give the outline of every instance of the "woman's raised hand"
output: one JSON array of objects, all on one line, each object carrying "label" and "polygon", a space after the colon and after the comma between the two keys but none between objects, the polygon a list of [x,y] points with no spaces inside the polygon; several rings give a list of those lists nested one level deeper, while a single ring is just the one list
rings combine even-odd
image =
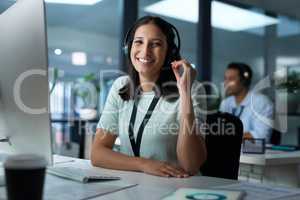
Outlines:
[{"label": "woman's raised hand", "polygon": [[[196,71],[191,65],[191,64],[184,59],[181,60],[172,62],[171,65],[177,81],[177,85],[179,90],[179,93],[182,94],[188,92],[189,94],[192,86],[192,83],[194,80],[196,76]],[[181,73],[180,75],[180,71],[183,71],[182,75]]]}]

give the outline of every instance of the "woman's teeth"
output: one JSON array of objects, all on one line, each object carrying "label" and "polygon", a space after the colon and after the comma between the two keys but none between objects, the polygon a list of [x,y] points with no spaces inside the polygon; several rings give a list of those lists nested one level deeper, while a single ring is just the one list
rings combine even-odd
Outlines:
[{"label": "woman's teeth", "polygon": [[143,63],[150,63],[152,61],[149,59],[138,58],[139,61]]}]

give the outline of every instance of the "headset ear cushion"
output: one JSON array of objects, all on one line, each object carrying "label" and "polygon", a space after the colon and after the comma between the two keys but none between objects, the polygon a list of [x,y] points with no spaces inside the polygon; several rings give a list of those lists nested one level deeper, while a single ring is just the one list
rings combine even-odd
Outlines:
[{"label": "headset ear cushion", "polygon": [[249,80],[250,76],[249,78],[249,73],[250,72],[244,71],[242,75],[241,82],[244,86],[248,87],[249,85]]},{"label": "headset ear cushion", "polygon": [[[179,50],[177,46],[174,46],[172,50],[171,51],[171,59],[178,59],[179,54]],[[170,61],[172,62],[175,60]]]},{"label": "headset ear cushion", "polygon": [[174,47],[172,50],[172,54],[175,55],[177,52],[177,47]]},{"label": "headset ear cushion", "polygon": [[128,53],[128,45],[125,45],[123,48],[124,54],[127,55],[128,55],[129,51]]}]

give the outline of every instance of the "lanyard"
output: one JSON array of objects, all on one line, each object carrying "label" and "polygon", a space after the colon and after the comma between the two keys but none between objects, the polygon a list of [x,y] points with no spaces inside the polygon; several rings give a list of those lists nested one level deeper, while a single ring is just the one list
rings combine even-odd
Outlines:
[{"label": "lanyard", "polygon": [[240,107],[240,111],[237,115],[236,111],[239,109],[235,108],[232,108],[232,114],[239,118],[240,118],[240,117],[242,114],[244,110],[244,106],[242,106]]},{"label": "lanyard", "polygon": [[143,132],[145,127],[149,120],[156,105],[159,100],[159,98],[154,96],[154,97],[151,103],[143,120],[138,130],[138,132],[136,142],[135,142],[134,138],[134,134],[133,130],[136,117],[137,109],[137,104],[136,99],[134,102],[133,109],[130,120],[128,132],[129,132],[129,137],[132,148],[133,151],[135,156],[138,157],[140,156],[140,146]]}]

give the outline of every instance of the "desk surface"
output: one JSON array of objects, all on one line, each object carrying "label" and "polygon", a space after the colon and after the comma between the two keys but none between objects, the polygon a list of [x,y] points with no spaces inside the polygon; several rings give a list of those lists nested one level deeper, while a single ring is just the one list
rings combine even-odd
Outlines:
[{"label": "desk surface", "polygon": [[[195,176],[187,178],[167,178],[149,175],[144,173],[127,171],[123,171],[106,169],[101,168],[101,172],[105,172],[109,174],[116,174],[123,180],[133,183],[138,184],[137,186],[123,190],[110,194],[103,196],[95,198],[93,199],[120,199],[124,200],[141,199],[145,199],[149,200],[153,199],[160,199],[170,193],[181,187],[187,187],[206,188],[215,186],[219,186],[229,184],[237,183],[238,181],[216,178],[201,176]],[[89,160],[84,160],[73,158],[55,155],[54,158],[54,164],[56,165],[63,166],[61,165],[67,166],[76,162],[76,165],[83,167],[91,167]],[[93,168],[93,169],[97,170],[97,168]]]},{"label": "desk surface", "polygon": [[[121,179],[138,185],[127,189],[94,198],[92,199],[99,200],[114,200],[118,199],[127,200],[137,199],[138,200],[142,199],[153,200],[160,199],[165,196],[179,188],[183,187],[206,188],[210,187],[226,185],[231,184],[238,183],[238,181],[232,180],[209,177],[201,176],[195,176],[183,179],[179,178],[167,178],[149,175],[144,173],[126,171],[112,170],[100,168],[96,168],[91,166],[90,161],[67,157],[54,155],[54,165],[62,165],[66,166],[75,164],[80,167],[89,168],[93,167],[93,170],[100,170],[107,173],[119,176]],[[295,198],[299,200],[299,196]]]},{"label": "desk surface", "polygon": [[281,151],[267,150],[265,154],[241,154],[240,159],[240,163],[248,164],[265,165],[274,165],[293,164],[300,164],[300,151],[286,152]]}]

